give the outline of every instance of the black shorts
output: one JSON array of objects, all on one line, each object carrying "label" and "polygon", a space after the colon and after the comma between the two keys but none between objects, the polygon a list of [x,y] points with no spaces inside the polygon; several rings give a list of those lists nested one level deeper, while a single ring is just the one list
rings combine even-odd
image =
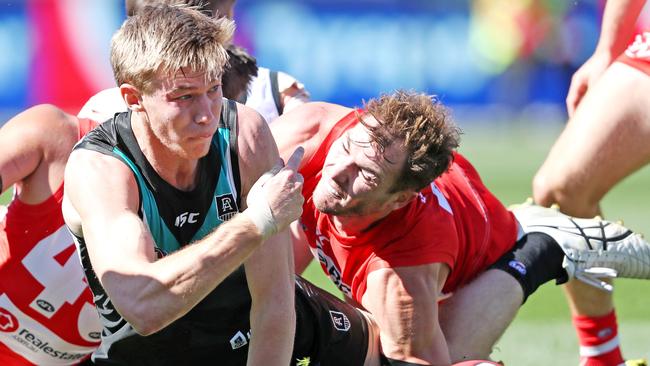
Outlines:
[{"label": "black shorts", "polygon": [[[230,307],[227,312],[212,308],[195,316],[196,308],[174,324],[148,337],[134,335],[119,341],[111,348],[110,359],[99,359],[94,362],[101,366],[130,365],[192,365],[215,364],[234,366],[246,364],[248,349],[248,337],[250,304],[247,302],[236,307],[242,311],[235,311]],[[297,276],[295,286],[296,332],[291,365],[295,365],[301,360],[309,357],[309,366],[359,366],[364,364],[368,345],[368,326],[365,318],[359,310]],[[213,317],[212,313],[228,316],[229,322],[234,324],[226,329],[217,328],[206,323],[206,319]],[[233,341],[238,333],[241,339],[241,346],[233,347]]]},{"label": "black shorts", "polygon": [[331,366],[358,366],[364,364],[368,348],[368,327],[367,320],[357,308],[344,302],[327,292],[315,286],[297,275],[296,282],[296,305],[297,325],[292,366],[305,356],[310,358],[310,365]]}]

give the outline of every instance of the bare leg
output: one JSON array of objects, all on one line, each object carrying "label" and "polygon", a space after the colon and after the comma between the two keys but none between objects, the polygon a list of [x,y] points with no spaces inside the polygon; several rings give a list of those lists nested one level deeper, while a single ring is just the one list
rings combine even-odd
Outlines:
[{"label": "bare leg", "polygon": [[650,161],[650,110],[648,106],[650,91],[650,76],[622,63],[614,63],[585,97],[565,129],[552,148],[545,162],[535,176],[533,190],[536,203],[546,206],[558,203],[562,212],[572,216],[583,217],[592,217],[598,213],[598,205],[603,196],[618,182]]},{"label": "bare leg", "polygon": [[[448,345],[452,362],[475,359],[488,359],[494,345],[514,318],[523,300],[523,292],[519,283],[509,274],[500,270],[492,269],[485,272],[473,281],[453,294],[450,298],[440,305],[439,320]],[[490,318],[489,322],[483,321]]]},{"label": "bare leg", "polygon": [[[587,94],[563,132],[551,150],[546,160],[534,179],[533,187],[535,202],[547,206],[557,202],[562,212],[579,217],[592,217],[600,212],[599,202],[610,189],[624,178],[650,161],[650,110],[648,106],[650,91],[650,77],[630,66],[615,62]],[[573,316],[601,317],[612,312],[614,308],[612,295],[573,280],[564,287]]]}]

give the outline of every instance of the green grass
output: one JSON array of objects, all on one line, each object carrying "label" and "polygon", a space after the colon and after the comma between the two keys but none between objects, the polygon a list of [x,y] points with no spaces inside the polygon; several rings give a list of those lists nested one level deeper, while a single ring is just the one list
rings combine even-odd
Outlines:
[{"label": "green grass", "polygon": [[[560,288],[550,283],[533,295],[521,310],[516,319],[498,344],[493,354],[493,358],[503,360],[510,365],[578,365],[576,336],[570,322],[569,311]],[[517,203],[531,195],[531,183],[533,175],[543,161],[559,130],[516,130],[503,133],[494,133],[478,129],[468,130],[464,139],[462,151],[476,166],[488,187],[506,204]],[[614,296],[619,322],[623,354],[630,358],[650,358],[650,282],[636,280],[617,280]],[[614,188],[601,203],[605,217],[624,220],[627,226],[637,231],[650,233],[650,168],[646,167],[633,175]]]},{"label": "green grass", "polygon": [[[531,180],[560,130],[543,126],[539,128],[519,128],[511,126],[490,126],[490,129],[475,128],[467,129],[463,138],[461,152],[471,160],[481,174],[487,186],[507,205],[521,202],[531,195]],[[508,365],[546,366],[551,365],[578,365],[577,342],[570,320],[569,311],[560,287],[548,283],[529,299],[497,345],[493,354],[494,359],[502,360]],[[630,358],[650,358],[650,282],[634,280],[616,280],[615,297],[623,353]],[[615,187],[605,198],[602,204],[603,211],[608,218],[625,220],[626,225],[638,231],[650,233],[650,168],[645,168]],[[336,294],[336,289],[313,262],[305,273],[305,277]]]}]

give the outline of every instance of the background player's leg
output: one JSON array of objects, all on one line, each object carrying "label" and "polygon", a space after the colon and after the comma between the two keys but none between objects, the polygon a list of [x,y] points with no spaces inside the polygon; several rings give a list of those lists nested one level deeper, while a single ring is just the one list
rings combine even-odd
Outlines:
[{"label": "background player's leg", "polygon": [[589,91],[551,150],[546,160],[536,175],[533,184],[534,199],[537,204],[548,206],[554,203],[558,203],[562,212],[575,217],[592,217],[598,213],[598,204],[602,197],[618,182],[650,161],[650,76],[628,65],[616,61],[603,75],[593,88]]},{"label": "background player's leg", "polygon": [[[547,206],[557,202],[562,212],[579,217],[592,217],[599,213],[599,201],[618,182],[650,161],[650,76],[628,65],[618,62],[613,64],[587,94],[550,152],[545,162],[536,175],[533,186],[535,202]],[[581,345],[581,355],[585,362],[580,365],[614,365],[622,361],[617,335],[617,324],[611,294],[572,280],[564,287]]]}]

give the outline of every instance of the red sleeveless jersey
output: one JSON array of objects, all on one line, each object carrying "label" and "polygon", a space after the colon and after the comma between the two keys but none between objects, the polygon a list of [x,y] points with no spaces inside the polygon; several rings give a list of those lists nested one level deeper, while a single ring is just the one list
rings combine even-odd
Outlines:
[{"label": "red sleeveless jersey", "polygon": [[[0,237],[0,365],[65,365],[74,364],[87,357],[99,344],[101,327],[93,302],[92,295],[87,285],[72,238],[65,226],[61,211],[63,188],[63,184],[45,201],[36,205],[26,204],[15,197],[7,208],[6,215],[2,220],[4,231]],[[97,125],[95,121],[79,119],[79,139]]]},{"label": "red sleeveless jersey", "polygon": [[514,245],[517,237],[517,224],[513,215],[487,190],[473,166],[461,154],[455,154],[454,161],[449,170],[420,192],[418,197],[403,208],[394,211],[359,237],[350,237],[337,231],[329,215],[318,212],[313,203],[312,194],[321,177],[321,171],[328,151],[333,142],[356,124],[357,120],[354,113],[350,113],[336,124],[314,155],[301,170],[305,180],[303,192],[306,199],[300,221],[312,251],[326,273],[343,293],[360,303],[366,288],[366,279],[369,273],[379,268],[421,265],[438,262],[447,264],[452,270],[442,291],[451,292],[474,278]]}]

